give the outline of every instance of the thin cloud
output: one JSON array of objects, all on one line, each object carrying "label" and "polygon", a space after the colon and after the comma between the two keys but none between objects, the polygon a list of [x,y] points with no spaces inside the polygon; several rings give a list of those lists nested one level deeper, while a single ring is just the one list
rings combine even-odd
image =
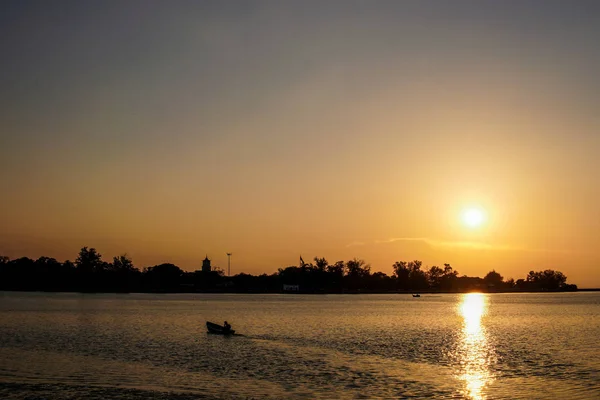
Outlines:
[{"label": "thin cloud", "polygon": [[460,248],[465,249],[484,250],[507,251],[520,251],[543,252],[564,252],[564,250],[556,249],[549,250],[547,249],[530,249],[521,247],[498,244],[491,244],[482,242],[464,241],[444,241],[427,238],[415,237],[417,238],[403,237],[398,238],[391,238],[384,240],[376,240],[375,244],[384,244],[398,242],[422,242],[432,247],[441,248],[448,248],[453,249]]},{"label": "thin cloud", "polygon": [[391,243],[399,241],[420,241],[427,242],[430,240],[426,238],[415,238],[403,237],[401,238],[391,238],[384,240],[375,240],[375,244],[380,244]]}]

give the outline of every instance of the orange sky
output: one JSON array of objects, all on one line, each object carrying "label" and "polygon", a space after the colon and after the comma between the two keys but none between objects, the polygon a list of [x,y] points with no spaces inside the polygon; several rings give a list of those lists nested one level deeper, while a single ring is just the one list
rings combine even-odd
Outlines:
[{"label": "orange sky", "polygon": [[[370,262],[374,271],[391,272],[394,261],[420,259],[427,266],[449,263],[462,274],[482,276],[493,268],[508,278],[524,278],[529,270],[558,269],[581,287],[600,287],[600,244],[599,91],[600,50],[594,39],[600,35],[595,2],[546,2],[543,11],[529,3],[456,2],[451,8],[441,2],[382,2],[214,3],[165,5],[133,2],[96,9],[99,5],[72,5],[60,11],[42,3],[34,7],[11,6],[0,19],[2,51],[0,109],[0,254],[11,257],[43,255],[73,260],[81,246],[96,247],[107,259],[127,251],[138,268],[170,261],[187,270],[199,269],[205,255],[226,270],[228,252],[232,252],[232,273],[267,273],[318,256],[333,262],[358,257]],[[471,229],[459,219],[463,209],[472,205],[486,209],[487,222]]]}]

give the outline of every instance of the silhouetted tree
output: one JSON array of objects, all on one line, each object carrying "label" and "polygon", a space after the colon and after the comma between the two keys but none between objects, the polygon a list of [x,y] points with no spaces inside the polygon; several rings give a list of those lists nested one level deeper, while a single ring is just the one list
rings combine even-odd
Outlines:
[{"label": "silhouetted tree", "polygon": [[442,277],[440,281],[440,289],[447,291],[452,291],[457,289],[457,283],[458,271],[454,270],[450,264],[445,263]]},{"label": "silhouetted tree", "polygon": [[389,292],[393,291],[396,287],[396,279],[382,272],[375,272],[370,276],[368,284],[368,290],[374,292]]},{"label": "silhouetted tree", "polygon": [[131,258],[126,253],[112,258],[113,262],[105,266],[106,273],[101,274],[105,276],[105,287],[109,290],[119,292],[127,292],[139,290],[140,284],[141,272],[135,267]]},{"label": "silhouetted tree", "polygon": [[349,289],[353,291],[361,290],[365,289],[365,285],[370,275],[370,264],[366,264],[364,260],[355,258],[346,263],[346,278],[348,290]]},{"label": "silhouetted tree", "polygon": [[321,271],[325,271],[328,265],[328,261],[324,258],[320,258],[316,257],[314,258],[315,264],[317,269]]},{"label": "silhouetted tree", "polygon": [[78,270],[82,272],[89,273],[98,272],[102,270],[105,266],[101,258],[101,254],[94,248],[83,247],[80,251],[78,256],[75,262]]},{"label": "silhouetted tree", "polygon": [[406,261],[398,261],[393,264],[393,275],[396,279],[397,283],[397,288],[402,290],[406,290],[410,289],[410,270]]},{"label": "silhouetted tree", "polygon": [[5,290],[39,290],[35,288],[35,261],[27,257],[22,257],[17,259],[11,260],[4,266],[5,272],[7,277],[6,282],[2,285]]},{"label": "silhouetted tree", "polygon": [[185,272],[173,264],[162,264],[147,268],[140,272],[134,265],[130,257],[125,254],[113,258],[113,263],[103,262],[99,253],[93,248],[83,247],[79,253],[75,264],[68,260],[62,263],[53,258],[43,256],[35,260],[25,257],[11,260],[7,257],[0,257],[0,289],[5,290],[122,291],[181,292],[199,291],[280,292],[283,284],[300,285],[302,292],[313,293],[353,291],[351,292],[386,292],[398,289],[416,291],[428,290],[441,291],[497,290],[504,289],[523,291],[577,290],[576,285],[567,284],[565,275],[561,272],[552,270],[530,271],[526,279],[510,279],[504,282],[502,276],[493,269],[484,278],[463,276],[458,277],[458,272],[449,264],[444,264],[444,269],[434,266],[423,272],[421,261],[415,260],[410,262],[398,261],[393,264],[393,277],[388,276],[382,272],[371,273],[370,265],[357,258],[346,262],[340,260],[331,266],[325,258],[314,257],[314,263],[280,268],[276,274],[254,276],[247,274],[239,274],[233,277],[224,277],[223,270],[216,268],[210,272]]},{"label": "silhouetted tree", "polygon": [[125,253],[119,256],[113,258],[113,262],[110,267],[113,271],[120,272],[132,272],[138,270],[134,266],[131,258]]},{"label": "silhouetted tree", "polygon": [[500,289],[504,287],[504,279],[501,274],[498,273],[495,270],[489,271],[483,279],[486,285],[493,288]]},{"label": "silhouetted tree", "polygon": [[444,273],[444,271],[440,268],[436,266],[432,266],[427,272],[426,274],[428,283],[429,283],[429,287],[437,291],[440,287],[441,281],[443,277]]},{"label": "silhouetted tree", "polygon": [[339,293],[343,291],[343,280],[345,272],[345,265],[344,261],[338,261],[332,265],[327,265],[326,269],[327,273],[328,290]]},{"label": "silhouetted tree", "polygon": [[514,288],[516,284],[514,279],[512,278],[510,278],[506,280],[504,284],[506,288],[511,289],[513,289]]},{"label": "silhouetted tree", "polygon": [[62,274],[62,264],[53,258],[41,256],[34,263],[34,269],[31,275],[31,283],[36,290],[42,290],[45,288],[48,290],[58,290],[61,282]]},{"label": "silhouetted tree", "polygon": [[183,274],[183,271],[176,265],[168,263],[162,264],[147,268],[143,271],[144,279],[147,288],[152,291],[158,291],[162,292],[167,291],[179,291],[179,288]]},{"label": "silhouetted tree", "polygon": [[327,272],[332,275],[337,275],[335,276],[343,277],[345,273],[345,263],[342,261],[337,261],[335,264],[327,266]]},{"label": "silhouetted tree", "polygon": [[546,290],[551,291],[555,291],[561,289],[565,285],[567,277],[561,272],[548,269],[547,270],[536,272],[532,271],[531,270],[527,276],[526,281],[532,288]]},{"label": "silhouetted tree", "polygon": [[100,252],[99,254],[95,248],[82,247],[75,262],[81,291],[105,291],[105,289],[107,278],[103,273],[107,268],[108,264],[102,261]]},{"label": "silhouetted tree", "polygon": [[414,290],[423,290],[428,288],[428,281],[425,272],[421,270],[422,262],[418,260],[415,260],[408,263],[407,266],[409,270],[409,276],[410,288]]},{"label": "silhouetted tree", "polygon": [[364,278],[369,276],[370,272],[370,264],[366,264],[364,260],[355,258],[347,262],[346,265],[347,276],[352,277]]}]

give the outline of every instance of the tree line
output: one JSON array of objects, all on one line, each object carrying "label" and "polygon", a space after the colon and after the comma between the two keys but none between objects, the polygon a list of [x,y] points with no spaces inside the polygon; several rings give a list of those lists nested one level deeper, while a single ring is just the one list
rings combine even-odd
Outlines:
[{"label": "tree line", "polygon": [[82,247],[74,263],[68,260],[62,263],[51,257],[41,257],[36,260],[25,257],[11,260],[7,257],[0,256],[0,290],[42,291],[109,292],[160,292],[164,293],[197,292],[280,293],[286,287],[305,293],[378,293],[401,292],[448,292],[483,291],[494,292],[517,291],[576,291],[578,286],[567,283],[567,278],[562,272],[549,269],[541,271],[530,271],[524,279],[506,279],[493,269],[482,278],[461,275],[449,264],[424,268],[421,261],[398,261],[393,264],[393,272],[391,276],[381,272],[371,272],[371,265],[360,259],[330,263],[324,258],[315,257],[313,262],[278,269],[277,273],[256,275],[242,273],[229,277],[224,276],[223,270],[185,272],[175,264],[165,263],[141,269],[134,266],[132,259],[126,254],[114,257],[112,262],[106,262],[95,248]]}]

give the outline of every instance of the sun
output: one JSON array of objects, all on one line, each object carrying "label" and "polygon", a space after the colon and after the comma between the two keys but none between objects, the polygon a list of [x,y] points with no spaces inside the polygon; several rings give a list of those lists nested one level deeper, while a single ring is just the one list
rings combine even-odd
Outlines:
[{"label": "sun", "polygon": [[486,220],[486,215],[485,211],[481,208],[477,207],[470,207],[465,209],[462,213],[462,218],[463,223],[469,227],[474,228],[481,226]]}]

